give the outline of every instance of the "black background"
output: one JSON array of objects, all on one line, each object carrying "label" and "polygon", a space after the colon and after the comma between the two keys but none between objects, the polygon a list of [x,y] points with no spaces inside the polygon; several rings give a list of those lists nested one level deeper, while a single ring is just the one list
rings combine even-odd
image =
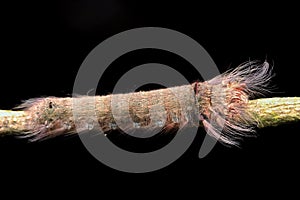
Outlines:
[{"label": "black background", "polygon": [[[248,2],[236,3],[198,2],[198,4],[185,1],[181,2],[129,1],[104,0],[100,1],[69,0],[65,1],[20,2],[1,3],[1,72],[0,84],[1,88],[0,105],[1,109],[9,109],[30,98],[44,96],[70,96],[78,69],[89,52],[103,40],[122,31],[137,27],[152,26],[170,28],[181,32],[193,38],[205,48],[222,72],[250,59],[267,60],[274,66],[276,91],[269,96],[300,96],[298,72],[299,64],[298,47],[300,43],[298,28],[299,24],[297,6],[290,4]],[[200,196],[209,188],[215,191],[228,190],[220,193],[225,196],[233,195],[237,191],[241,191],[245,194],[255,194],[259,191],[268,194],[280,193],[287,195],[293,194],[299,178],[299,139],[300,123],[273,128],[258,130],[258,137],[244,140],[241,148],[229,148],[218,144],[208,156],[202,159],[198,159],[198,153],[205,131],[199,130],[195,141],[183,156],[167,167],[151,173],[141,174],[131,174],[117,171],[103,165],[89,154],[78,137],[60,138],[38,143],[28,143],[10,138],[0,138],[0,163],[1,183],[9,188],[17,189],[26,188],[28,193],[39,190],[44,191],[76,193],[87,187],[86,194],[98,194],[109,189],[117,190],[127,188],[121,192],[114,192],[110,194],[133,194],[139,190],[147,195],[162,190],[169,194],[181,191],[188,194],[194,190]],[[131,67],[148,62],[160,62],[176,68],[192,82],[200,78],[185,61],[165,52],[145,50],[133,53],[110,68],[103,79],[105,87],[96,90],[101,94],[108,94],[119,77]],[[140,147],[144,145],[117,136],[116,140]],[[153,140],[160,144],[168,140],[171,136],[162,136]]]}]

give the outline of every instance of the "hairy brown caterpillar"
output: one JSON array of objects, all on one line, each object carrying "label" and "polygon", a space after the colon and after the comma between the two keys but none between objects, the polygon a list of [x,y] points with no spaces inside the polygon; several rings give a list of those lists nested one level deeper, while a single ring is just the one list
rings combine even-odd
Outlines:
[{"label": "hairy brown caterpillar", "polygon": [[[107,133],[112,130],[116,130],[121,129],[126,132],[136,131],[137,129],[146,131],[156,129],[161,129],[165,131],[179,127],[190,126],[203,126],[206,130],[208,134],[226,144],[234,145],[238,145],[240,139],[245,136],[252,136],[254,132],[253,128],[262,123],[259,117],[253,113],[253,110],[249,109],[249,100],[267,93],[269,88],[268,84],[272,76],[271,68],[267,62],[247,62],[208,81],[202,82],[197,82],[187,85],[144,92],[139,92],[124,94],[115,94],[104,96],[85,96],[77,97],[76,100],[79,104],[73,104],[74,98],[60,98],[52,97],[33,99],[28,100],[17,108],[23,111],[9,111],[15,114],[4,114],[0,119],[0,133],[11,133],[16,134],[22,137],[28,138],[32,141],[42,140],[60,135],[66,135],[88,130],[94,128],[93,124],[98,123],[98,128]],[[95,102],[95,112],[97,119],[96,121],[90,118],[88,110],[91,102]],[[73,116],[74,106],[76,106],[78,118],[76,124]]]}]

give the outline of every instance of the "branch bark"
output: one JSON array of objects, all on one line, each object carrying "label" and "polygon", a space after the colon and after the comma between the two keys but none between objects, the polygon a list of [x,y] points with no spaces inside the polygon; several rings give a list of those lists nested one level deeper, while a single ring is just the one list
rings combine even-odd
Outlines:
[{"label": "branch bark", "polygon": [[262,128],[270,126],[278,126],[282,124],[290,123],[295,122],[299,122],[300,120],[300,98],[298,97],[288,97],[284,98],[265,98],[254,100],[249,101],[248,110],[250,112],[251,112],[257,122],[257,127]]}]

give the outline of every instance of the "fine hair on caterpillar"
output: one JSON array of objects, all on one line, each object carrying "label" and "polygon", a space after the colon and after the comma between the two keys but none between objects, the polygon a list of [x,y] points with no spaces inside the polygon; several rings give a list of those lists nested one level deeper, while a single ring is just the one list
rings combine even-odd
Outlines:
[{"label": "fine hair on caterpillar", "polygon": [[272,77],[272,69],[267,62],[260,63],[259,61],[253,61],[251,62],[247,62],[242,64],[235,69],[226,72],[202,84],[208,84],[210,99],[205,101],[210,102],[205,105],[201,114],[200,120],[202,123],[208,134],[217,139],[225,144],[234,145],[238,145],[243,136],[254,136],[255,131],[254,128],[258,123],[254,118],[252,114],[247,111],[248,101],[251,98],[255,98],[269,92],[269,84]]},{"label": "fine hair on caterpillar", "polygon": [[[59,98],[53,97],[41,98],[29,100],[20,106],[26,113],[26,118],[22,119],[24,124],[24,133],[19,133],[33,141],[41,140],[60,135],[67,135],[98,128],[105,133],[110,133],[111,130],[122,130],[127,133],[143,130],[150,132],[159,129],[166,131],[187,126],[197,126],[202,125],[206,130],[208,134],[225,144],[232,145],[238,145],[243,136],[254,136],[254,128],[259,122],[247,110],[249,100],[268,93],[269,83],[272,76],[271,68],[267,62],[250,61],[242,64],[235,69],[228,71],[209,80],[204,82],[197,82],[193,84],[143,92],[139,92],[124,94],[115,94],[103,96],[82,96],[70,98]],[[93,112],[97,118],[90,117],[92,103]],[[76,120],[74,116],[74,110],[76,110]],[[74,101],[80,102],[74,105]]]}]

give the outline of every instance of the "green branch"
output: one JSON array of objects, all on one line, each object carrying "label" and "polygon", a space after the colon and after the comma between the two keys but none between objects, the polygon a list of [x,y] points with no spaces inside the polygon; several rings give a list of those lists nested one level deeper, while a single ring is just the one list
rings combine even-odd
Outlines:
[{"label": "green branch", "polygon": [[300,97],[287,97],[285,98],[265,98],[254,100],[249,101],[248,110],[252,113],[254,117],[257,122],[257,126],[260,128],[271,126],[277,126],[283,124],[294,122],[299,122],[300,120]]}]

